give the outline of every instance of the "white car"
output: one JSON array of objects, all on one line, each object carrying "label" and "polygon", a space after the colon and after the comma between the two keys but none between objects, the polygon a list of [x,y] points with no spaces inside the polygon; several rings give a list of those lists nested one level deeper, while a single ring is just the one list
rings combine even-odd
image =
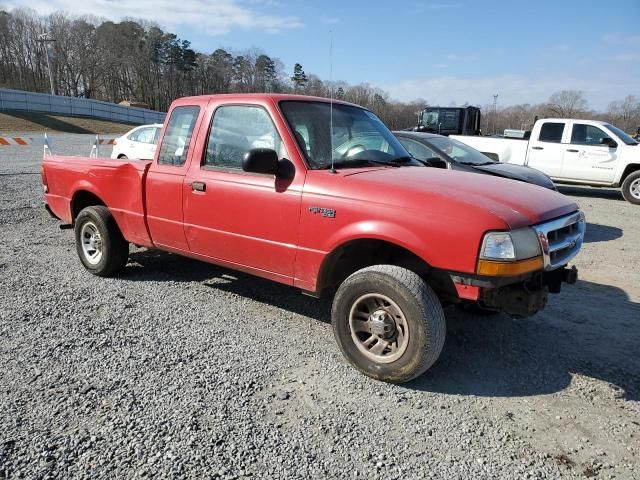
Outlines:
[{"label": "white car", "polygon": [[122,136],[115,139],[111,157],[113,159],[130,159],[153,160],[163,124],[153,124],[151,125],[144,125],[134,128]]}]

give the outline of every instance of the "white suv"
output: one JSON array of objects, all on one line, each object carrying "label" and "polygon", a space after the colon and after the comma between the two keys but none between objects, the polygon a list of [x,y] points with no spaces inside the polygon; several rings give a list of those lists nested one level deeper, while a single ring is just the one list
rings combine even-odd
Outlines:
[{"label": "white suv", "polygon": [[153,160],[161,131],[163,124],[153,124],[151,125],[144,125],[134,128],[122,136],[115,139],[111,157],[113,159],[130,159]]}]

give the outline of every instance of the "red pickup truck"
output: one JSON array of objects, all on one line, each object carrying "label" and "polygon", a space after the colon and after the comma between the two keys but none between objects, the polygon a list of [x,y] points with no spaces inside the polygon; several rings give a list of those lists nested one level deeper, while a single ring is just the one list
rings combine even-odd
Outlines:
[{"label": "red pickup truck", "polygon": [[582,246],[585,218],[573,202],[553,191],[507,179],[429,168],[414,160],[374,114],[355,105],[300,95],[208,95],[179,99],[171,105],[154,161],[45,156],[41,173],[48,211],[67,226],[74,225],[77,252],[86,269],[99,276],[110,276],[126,265],[130,244],[169,251],[288,284],[314,296],[333,293],[332,322],[337,343],[350,363],[367,375],[393,383],[416,378],[436,361],[444,344],[446,327],[442,305],[454,303],[521,316],[531,315],[544,307],[548,292],[559,293],[562,282],[576,282],[576,269],[566,267]]}]

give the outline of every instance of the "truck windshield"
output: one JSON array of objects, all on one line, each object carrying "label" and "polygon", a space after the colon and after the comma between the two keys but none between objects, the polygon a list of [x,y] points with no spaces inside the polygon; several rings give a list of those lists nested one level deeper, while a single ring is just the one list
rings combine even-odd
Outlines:
[{"label": "truck windshield", "polygon": [[474,165],[484,165],[494,163],[495,161],[476,150],[459,141],[446,137],[436,137],[428,139],[428,142],[441,151],[453,160],[461,164]]},{"label": "truck windshield", "polygon": [[439,114],[437,110],[436,111],[432,111],[426,110],[423,115],[422,120],[423,127],[424,126],[433,127],[437,127],[439,118]]},{"label": "truck windshield", "polygon": [[610,124],[604,124],[605,127],[615,134],[627,145],[636,145],[639,143],[635,140],[629,135],[622,130]]},{"label": "truck windshield", "polygon": [[443,130],[458,129],[460,122],[460,109],[454,108],[435,108],[433,109],[428,109],[424,110],[422,118],[422,125],[433,131]]},{"label": "truck windshield", "polygon": [[333,114],[329,102],[292,101],[281,101],[280,106],[301,150],[305,155],[310,169],[325,169],[330,167],[333,159],[337,167],[359,167],[366,166],[368,162],[372,164],[385,164],[420,165],[416,161],[409,159],[410,155],[388,129],[373,113],[358,107],[340,104],[333,104]]}]

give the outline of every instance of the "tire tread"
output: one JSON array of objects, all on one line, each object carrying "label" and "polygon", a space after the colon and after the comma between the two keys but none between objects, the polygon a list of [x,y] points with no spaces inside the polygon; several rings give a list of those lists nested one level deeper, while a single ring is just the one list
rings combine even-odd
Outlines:
[{"label": "tire tread", "polygon": [[[124,238],[114,218],[107,206],[98,205],[86,207],[81,211],[76,219],[76,226],[80,225],[84,217],[90,217],[97,225],[99,230],[106,231],[108,250],[105,254],[105,261],[103,265],[99,264],[95,267],[86,264],[83,259],[83,255],[79,243],[77,246],[77,250],[84,266],[92,273],[98,276],[107,277],[122,269],[127,264],[129,253],[129,244]],[[76,232],[76,243],[78,241]]]},{"label": "tire tread", "polygon": [[[418,275],[412,271],[395,265],[380,264],[364,268],[355,272],[346,279],[339,289],[349,288],[349,285],[357,281],[364,276],[372,274],[386,277],[401,288],[406,288],[414,299],[419,307],[426,331],[427,345],[421,355],[419,364],[410,375],[397,379],[384,379],[398,384],[409,381],[421,375],[436,362],[444,346],[446,335],[446,319],[440,302],[436,294],[426,282]],[[366,374],[369,374],[358,366],[354,364],[357,369]]]},{"label": "tire tread", "polygon": [[624,199],[630,203],[637,205],[640,205],[640,200],[632,196],[630,190],[631,184],[640,177],[640,170],[635,170],[637,171],[632,172],[626,177],[621,186],[621,192]]}]

